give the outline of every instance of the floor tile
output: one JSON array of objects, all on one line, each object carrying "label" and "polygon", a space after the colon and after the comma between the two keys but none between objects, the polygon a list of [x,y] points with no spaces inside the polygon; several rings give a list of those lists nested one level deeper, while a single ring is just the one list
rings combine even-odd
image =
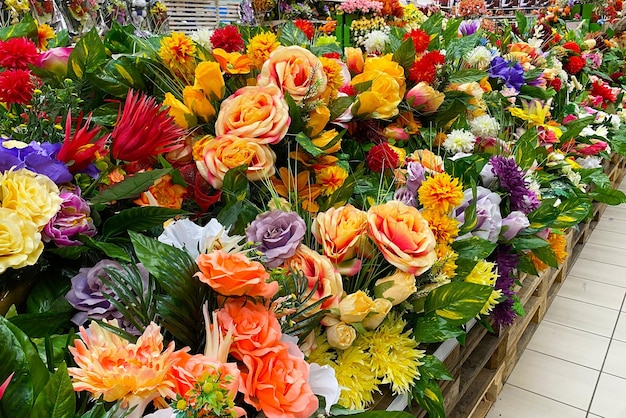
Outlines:
[{"label": "floor tile", "polygon": [[584,418],[586,414],[581,410],[508,384],[505,384],[494,405],[487,415],[487,418],[519,418],[522,411],[524,416],[538,418],[550,418],[559,417]]},{"label": "floor tile", "polygon": [[626,221],[622,220],[615,219],[608,216],[605,217],[603,216],[596,226],[596,230],[619,231],[626,231]]},{"label": "floor tile", "polygon": [[594,230],[594,231],[589,239],[589,242],[623,249],[626,249],[626,235],[620,232],[600,230]]},{"label": "floor tile", "polygon": [[585,367],[530,350],[526,350],[508,380],[510,384],[577,408],[587,410],[592,397],[599,371]]},{"label": "floor tile", "polygon": [[623,360],[626,359],[626,342],[615,340],[611,341],[611,342],[602,372],[611,374],[622,378],[626,378],[626,361]]},{"label": "floor tile", "polygon": [[624,288],[611,285],[573,276],[569,276],[560,289],[558,295],[564,297],[605,307],[611,309],[620,310],[622,302],[626,293],[626,289]]},{"label": "floor tile", "polygon": [[611,218],[613,218],[621,220],[626,220],[626,208],[619,206],[618,207],[608,206],[604,212],[602,216],[602,218],[606,217]]},{"label": "floor tile", "polygon": [[626,392],[626,379],[619,378],[608,374],[602,373],[599,380],[598,384],[590,410],[591,413],[602,416],[606,418],[622,418],[626,417],[626,398],[624,395]]},{"label": "floor tile", "polygon": [[626,249],[622,249],[600,245],[595,243],[587,242],[584,247],[579,257],[586,259],[593,260],[610,264],[622,266],[626,266]]},{"label": "floor tile", "polygon": [[624,267],[602,263],[597,261],[580,258],[578,258],[569,273],[569,275],[585,278],[592,280],[617,286],[626,287],[626,267]]},{"label": "floor tile", "polygon": [[626,312],[621,312],[617,324],[613,338],[614,340],[618,340],[624,342],[626,342]]},{"label": "floor tile", "polygon": [[611,336],[620,311],[613,310],[583,302],[557,296],[550,307],[543,320],[548,321],[607,337]]},{"label": "floor tile", "polygon": [[600,336],[543,320],[536,330],[527,348],[536,351],[562,359],[567,361],[598,370],[600,370],[610,342],[609,338]]}]

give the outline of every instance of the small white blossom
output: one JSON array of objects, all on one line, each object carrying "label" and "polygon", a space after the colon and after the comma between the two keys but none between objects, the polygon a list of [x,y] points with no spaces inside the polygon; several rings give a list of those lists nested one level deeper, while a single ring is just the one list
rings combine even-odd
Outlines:
[{"label": "small white blossom", "polygon": [[210,39],[214,32],[214,29],[202,28],[194,32],[190,35],[191,39],[199,45],[206,49],[207,51],[211,52],[213,47]]},{"label": "small white blossom", "polygon": [[386,45],[389,41],[389,35],[381,30],[374,30],[368,34],[363,42],[363,44],[368,54],[377,53],[382,53]]},{"label": "small white blossom", "polygon": [[476,137],[470,131],[459,129],[455,129],[447,135],[445,140],[442,145],[444,149],[450,152],[455,153],[465,152],[467,153],[472,151],[474,147],[476,141]]},{"label": "small white blossom", "polygon": [[467,62],[470,66],[474,66],[480,69],[486,69],[490,64],[493,58],[492,52],[486,47],[481,45],[476,47],[467,54],[465,58]]},{"label": "small white blossom", "polygon": [[472,133],[478,137],[484,138],[493,137],[497,137],[498,133],[500,129],[500,125],[498,121],[494,118],[489,115],[485,114],[476,117],[469,122],[470,128]]},{"label": "small white blossom", "polygon": [[584,158],[580,157],[576,159],[576,163],[580,165],[583,169],[593,169],[602,167],[602,165],[601,158],[596,156],[588,156]]}]

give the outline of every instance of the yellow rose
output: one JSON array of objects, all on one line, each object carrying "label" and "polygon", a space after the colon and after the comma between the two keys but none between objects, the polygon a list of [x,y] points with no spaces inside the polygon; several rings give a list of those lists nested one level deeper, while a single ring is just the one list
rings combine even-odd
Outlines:
[{"label": "yellow rose", "polygon": [[223,101],[218,116],[215,127],[217,135],[231,134],[236,136],[250,138],[260,144],[275,144],[281,141],[287,132],[290,123],[289,108],[279,88],[273,84],[265,87],[254,86],[241,88]]},{"label": "yellow rose", "polygon": [[207,62],[209,61],[201,63],[196,67],[194,89],[201,89],[210,100],[218,100],[223,97],[225,90],[225,85],[219,63],[215,62]]},{"label": "yellow rose", "polygon": [[273,151],[266,145],[258,144],[252,140],[231,135],[225,135],[216,138],[209,136],[204,137],[194,144],[194,159],[200,173],[214,188],[218,189],[222,187],[224,176],[228,170],[244,165],[248,167],[246,175],[250,181],[254,181],[268,178],[274,174],[275,170],[274,164],[276,157]]},{"label": "yellow rose", "polygon": [[387,261],[401,270],[414,275],[420,275],[429,269],[433,265],[437,258],[435,250],[436,241],[427,221],[422,216],[420,212],[415,207],[409,206],[399,201],[391,201],[384,204],[373,206],[368,210],[368,226],[369,234]]},{"label": "yellow rose", "polygon": [[330,111],[326,105],[319,105],[312,110],[309,114],[309,119],[306,125],[307,128],[311,129],[309,137],[314,137],[318,135],[324,128],[329,121],[330,117]]},{"label": "yellow rose", "polygon": [[367,317],[369,313],[374,311],[374,301],[363,291],[360,290],[348,295],[342,299],[339,305],[340,320],[347,323],[354,323],[363,321]]},{"label": "yellow rose", "polygon": [[392,77],[398,84],[400,88],[400,96],[404,96],[406,85],[403,66],[392,60],[392,54],[386,54],[388,55],[377,57],[368,57],[365,61],[363,72],[382,72]]},{"label": "yellow rose", "polygon": [[397,81],[391,76],[381,72],[375,71],[361,73],[352,79],[352,85],[358,84],[370,81],[372,82],[370,89],[359,94],[353,108],[354,116],[366,116],[378,119],[388,119],[398,114],[398,106],[402,99],[403,94]]},{"label": "yellow rose", "polygon": [[168,111],[168,115],[174,118],[177,125],[184,129],[187,129],[196,125],[197,123],[197,118],[188,107],[177,99],[169,92],[165,94],[165,98],[163,104],[169,107]]},{"label": "yellow rose", "polygon": [[15,211],[6,208],[0,207],[0,275],[9,268],[18,269],[25,266],[34,265],[37,261],[43,250],[44,245],[41,240],[41,235],[37,227],[32,221],[20,217]]},{"label": "yellow rose", "polygon": [[393,275],[387,276],[376,281],[374,289],[376,297],[390,300],[393,305],[400,304],[417,291],[415,276],[398,269]]},{"label": "yellow rose", "polygon": [[357,337],[356,330],[351,326],[343,322],[337,324],[327,328],[326,331],[327,341],[331,347],[344,350],[350,347],[356,338]]},{"label": "yellow rose", "polygon": [[348,66],[349,70],[352,74],[359,74],[363,72],[364,64],[364,59],[362,50],[360,48],[346,47],[345,50],[346,62]]},{"label": "yellow rose", "polygon": [[336,130],[332,129],[327,131],[322,132],[318,135],[312,139],[312,143],[317,147],[324,150],[325,154],[332,154],[340,151],[341,147],[341,139],[337,140],[332,146],[328,147],[329,144],[336,138],[338,134]]},{"label": "yellow rose", "polygon": [[280,47],[270,54],[270,58],[264,64],[258,79],[258,86],[277,85],[284,92],[289,94],[297,104],[307,100],[313,100],[318,98],[323,94],[326,89],[327,83],[327,78],[319,58],[309,51],[299,46],[290,46],[288,47]]},{"label": "yellow rose", "polygon": [[15,211],[24,218],[30,220],[41,230],[59,210],[62,200],[59,195],[59,190],[55,183],[45,176],[37,174],[26,169],[10,170],[0,176],[0,206]]},{"label": "yellow rose", "polygon": [[394,305],[388,300],[383,298],[379,298],[374,300],[374,306],[372,311],[375,314],[370,314],[366,319],[362,321],[362,325],[367,329],[372,330],[377,328],[383,321]]},{"label": "yellow rose", "polygon": [[184,104],[197,116],[207,122],[215,116],[216,112],[214,107],[202,91],[189,86],[186,86],[183,91],[183,96]]}]

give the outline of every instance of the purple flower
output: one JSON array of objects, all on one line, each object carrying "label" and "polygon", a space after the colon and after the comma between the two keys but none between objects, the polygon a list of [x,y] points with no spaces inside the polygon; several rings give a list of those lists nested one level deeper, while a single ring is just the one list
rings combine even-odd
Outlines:
[{"label": "purple flower", "polygon": [[53,242],[59,247],[74,246],[81,245],[80,241],[76,239],[79,233],[92,236],[96,233],[96,229],[90,216],[90,208],[88,204],[80,195],[80,189],[76,188],[62,188],[59,196],[63,199],[60,210],[56,214],[43,229],[42,240],[45,242]]},{"label": "purple flower", "polygon": [[494,287],[495,290],[501,290],[505,299],[494,307],[491,313],[497,327],[499,328],[511,325],[515,319],[517,315],[513,308],[514,302],[513,297],[515,293],[513,289],[515,282],[515,277],[514,273],[519,261],[519,256],[513,252],[511,246],[506,245],[500,247],[496,250],[495,259],[498,268],[499,276]]},{"label": "purple flower", "polygon": [[530,213],[540,205],[538,198],[535,192],[528,188],[528,183],[524,177],[524,173],[516,163],[513,158],[509,158],[502,156],[495,156],[490,159],[493,174],[497,176],[501,186],[509,195],[511,211],[519,210],[526,214]]},{"label": "purple flower", "polygon": [[530,225],[530,223],[527,217],[523,212],[519,211],[513,211],[503,219],[502,224],[502,228],[501,235],[504,240],[509,241],[517,236],[520,231]]},{"label": "purple flower", "polygon": [[459,34],[466,36],[474,34],[480,26],[480,21],[478,20],[463,20],[463,21],[459,27]]},{"label": "purple flower", "polygon": [[425,169],[420,162],[411,162],[407,163],[407,172],[406,185],[407,189],[411,191],[415,196],[418,190],[422,183],[425,179]]},{"label": "purple flower", "polygon": [[[134,331],[132,326],[104,295],[108,295],[117,299],[114,293],[107,285],[103,283],[102,278],[110,279],[105,269],[113,269],[123,271],[124,269],[118,262],[106,259],[100,261],[91,268],[81,268],[76,276],[71,279],[72,287],[65,297],[72,306],[79,311],[71,318],[72,322],[79,326],[85,323],[89,319],[117,319],[124,329],[130,332]],[[141,264],[137,264],[136,266],[141,276],[143,283],[144,296],[147,296],[149,275],[147,271]]]},{"label": "purple flower", "polygon": [[72,181],[73,177],[68,168],[65,164],[53,158],[58,152],[62,144],[38,143],[34,141],[29,144],[26,144],[19,141],[0,138],[0,172],[10,170],[13,166],[17,169],[25,168],[29,170],[46,176],[57,184],[59,184]]},{"label": "purple flower", "polygon": [[246,236],[249,241],[261,243],[258,249],[268,258],[267,265],[272,268],[282,265],[284,261],[293,256],[296,252],[301,243],[306,231],[306,226],[303,220],[294,212],[286,212],[279,210],[273,210],[259,215],[248,227],[246,231]]},{"label": "purple flower", "polygon": [[505,60],[504,58],[498,56],[493,58],[490,64],[489,77],[502,79],[507,87],[512,88],[519,91],[524,82],[524,73],[523,69],[519,63]]},{"label": "purple flower", "polygon": [[411,192],[407,187],[398,188],[394,194],[393,200],[400,201],[409,206],[417,207],[415,197],[415,193]]},{"label": "purple flower", "polygon": [[[497,242],[502,226],[502,216],[500,210],[500,204],[501,200],[498,194],[478,185],[476,200],[476,214],[477,220],[476,227],[468,234],[458,237],[457,240],[468,238],[471,236],[476,236],[493,242]],[[465,211],[473,200],[472,190],[469,189],[464,192],[464,201],[456,211],[456,217],[462,225],[465,221]]]}]

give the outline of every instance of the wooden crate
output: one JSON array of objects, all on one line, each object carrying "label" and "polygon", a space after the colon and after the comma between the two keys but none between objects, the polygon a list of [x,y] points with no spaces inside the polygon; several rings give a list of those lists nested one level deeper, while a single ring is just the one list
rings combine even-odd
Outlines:
[{"label": "wooden crate", "polygon": [[199,0],[165,0],[165,4],[167,8],[168,20],[169,27],[172,32],[183,32],[188,34],[197,30],[207,28],[212,29],[216,28],[221,24],[233,23],[239,21],[239,1],[231,1],[219,0],[215,1]]}]

